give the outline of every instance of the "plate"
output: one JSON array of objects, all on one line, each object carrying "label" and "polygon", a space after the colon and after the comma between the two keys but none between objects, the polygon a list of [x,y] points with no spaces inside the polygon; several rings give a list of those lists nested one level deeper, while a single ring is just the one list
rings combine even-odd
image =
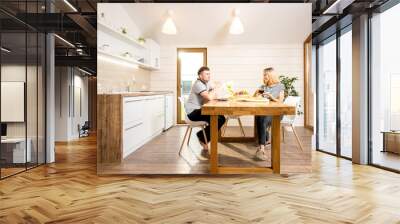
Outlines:
[{"label": "plate", "polygon": [[263,98],[241,98],[243,99],[238,99],[238,101],[247,102],[269,102],[269,99]]}]

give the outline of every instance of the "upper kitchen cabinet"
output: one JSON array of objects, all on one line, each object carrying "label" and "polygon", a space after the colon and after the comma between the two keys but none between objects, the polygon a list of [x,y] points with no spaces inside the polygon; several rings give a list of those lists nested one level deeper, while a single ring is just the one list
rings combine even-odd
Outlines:
[{"label": "upper kitchen cabinet", "polygon": [[154,68],[159,69],[160,67],[160,46],[154,41],[150,39],[147,39],[146,41],[146,45],[148,50],[149,56],[148,54],[149,62],[150,66]]},{"label": "upper kitchen cabinet", "polygon": [[158,70],[160,67],[160,47],[157,42],[149,38],[144,38],[142,33],[133,21],[129,17],[123,9],[117,10],[110,10],[103,6],[99,11],[97,27],[98,39],[98,55],[107,59],[120,61],[124,63],[128,63],[146,70]]}]

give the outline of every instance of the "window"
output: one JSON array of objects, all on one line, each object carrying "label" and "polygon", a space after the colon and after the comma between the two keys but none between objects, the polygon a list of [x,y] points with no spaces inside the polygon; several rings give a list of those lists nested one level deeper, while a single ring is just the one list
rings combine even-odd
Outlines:
[{"label": "window", "polygon": [[[2,137],[0,147],[0,178],[4,178],[37,166],[45,162],[45,63],[46,56],[45,47],[46,42],[45,34],[38,31],[28,26],[5,13],[0,12],[0,45],[1,49],[0,66],[0,81],[1,103],[0,107],[1,117]],[[32,2],[18,2],[18,6],[21,14],[26,13],[38,13],[42,10],[40,6],[45,2],[42,1],[36,1]],[[3,4],[10,4],[15,5],[15,2],[5,3]]]},{"label": "window", "polygon": [[400,65],[399,61],[400,43],[400,33],[398,29],[400,22],[400,4],[399,4],[379,14],[374,15],[371,20],[371,67],[372,65],[370,84],[371,91],[370,102],[371,111],[370,112],[370,139],[372,143],[370,153],[370,161],[376,165],[396,170],[400,170],[400,102],[399,98],[400,92]]},{"label": "window", "polygon": [[352,93],[352,37],[351,26],[350,26],[343,31],[340,37],[340,155],[345,157],[352,158]]},{"label": "window", "polygon": [[318,94],[318,104],[317,102],[318,111],[317,148],[320,150],[336,154],[336,99],[337,95],[336,90],[336,42],[335,35],[323,43],[319,45],[318,52]]}]

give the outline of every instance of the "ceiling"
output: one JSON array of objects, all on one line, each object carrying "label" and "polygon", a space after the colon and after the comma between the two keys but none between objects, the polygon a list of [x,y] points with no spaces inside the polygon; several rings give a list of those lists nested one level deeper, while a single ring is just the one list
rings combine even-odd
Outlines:
[{"label": "ceiling", "polygon": [[[42,32],[55,32],[77,46],[82,49],[83,55],[79,55],[75,49],[70,49],[67,44],[57,39],[56,42],[56,61],[57,65],[79,66],[88,68],[95,72],[96,68],[96,39],[97,3],[114,3],[118,2],[131,3],[165,3],[169,2],[186,3],[203,3],[207,2],[236,3],[312,3],[312,28],[313,38],[334,25],[338,20],[349,14],[354,15],[367,9],[372,9],[388,1],[389,0],[345,0],[352,3],[343,10],[343,14],[337,15],[324,15],[321,13],[336,1],[334,0],[190,0],[177,0],[173,1],[167,0],[67,0],[77,9],[77,13],[62,0],[36,0],[32,1],[18,0],[0,0],[0,21],[2,32],[12,32],[16,33],[20,32],[27,27]],[[233,43],[245,38],[250,41],[255,43],[261,41],[267,34],[268,27],[273,27],[278,24],[289,22],[283,15],[276,16],[272,19],[265,15],[260,15],[262,19],[251,18],[246,10],[242,10],[243,22],[247,33],[253,33],[257,30],[263,34],[257,37],[253,37],[244,35],[238,38],[221,36],[224,28],[215,24],[225,24],[229,16],[224,14],[213,15],[213,17],[206,17],[206,13],[196,16],[200,18],[209,21],[209,26],[205,32],[211,32],[215,34],[213,41],[223,40]],[[146,33],[151,34],[155,34],[161,42],[165,42],[172,41],[158,35],[153,29],[155,20],[159,19],[160,15],[155,19],[147,14],[142,16],[148,18],[149,21],[142,21],[139,25],[143,27]],[[191,25],[183,18],[192,16],[179,17],[185,13],[178,12],[176,20],[178,29],[185,29]],[[199,39],[203,32],[199,32],[192,38]],[[296,38],[285,36],[286,41],[292,41]],[[228,14],[230,9],[223,9]],[[135,20],[139,21],[134,14],[133,17]],[[138,15],[143,12],[134,12]],[[200,24],[191,24],[197,27]],[[218,23],[212,19],[217,18]],[[49,13],[51,7],[53,13]],[[295,32],[296,26],[292,26]],[[200,9],[202,4],[198,4]],[[201,19],[196,20],[201,23]],[[160,8],[160,12],[164,10]],[[211,12],[215,10],[207,10]]]},{"label": "ceiling", "polygon": [[[209,45],[216,44],[259,44],[292,43],[302,43],[311,32],[311,4],[269,4],[247,3],[216,3],[212,4],[194,3],[179,3],[161,4],[143,3],[141,4],[127,4],[123,6],[127,13],[142,32],[144,37],[150,37],[160,43],[165,45],[178,43],[182,45],[188,44],[193,45],[198,45],[205,44]],[[233,17],[233,12],[236,8],[240,10],[240,18],[246,31],[240,35],[229,35],[229,26]],[[173,18],[178,30],[178,35],[166,35],[161,32],[161,27],[167,15],[168,9],[173,11]]]}]

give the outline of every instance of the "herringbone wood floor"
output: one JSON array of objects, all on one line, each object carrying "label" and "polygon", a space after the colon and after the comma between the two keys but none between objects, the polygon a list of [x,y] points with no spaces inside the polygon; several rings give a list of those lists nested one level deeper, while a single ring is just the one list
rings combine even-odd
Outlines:
[{"label": "herringbone wood floor", "polygon": [[139,223],[348,223],[400,223],[400,175],[368,166],[353,165],[350,161],[336,158],[322,153],[312,152],[313,173],[291,175],[287,177],[272,175],[251,176],[247,175],[215,177],[209,176],[114,176],[100,177],[96,175],[96,149],[95,138],[91,137],[80,141],[57,145],[57,163],[40,167],[10,178],[0,181],[0,223]]}]

